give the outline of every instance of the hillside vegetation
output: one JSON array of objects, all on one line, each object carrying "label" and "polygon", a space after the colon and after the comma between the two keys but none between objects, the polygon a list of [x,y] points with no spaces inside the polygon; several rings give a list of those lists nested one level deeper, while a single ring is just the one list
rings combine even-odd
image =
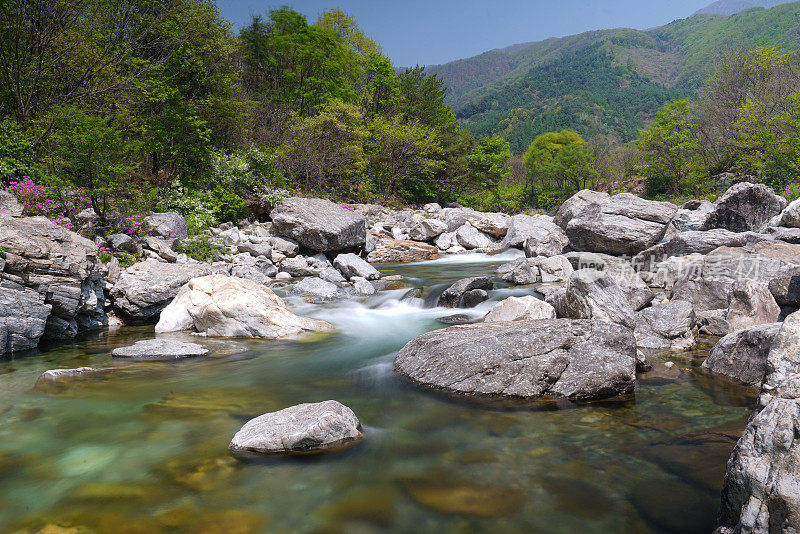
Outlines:
[{"label": "hillside vegetation", "polygon": [[464,126],[478,137],[495,131],[508,140],[514,152],[522,152],[537,134],[572,127],[587,137],[606,136],[616,142],[632,140],[660,106],[672,99],[691,96],[725,56],[733,51],[778,44],[789,50],[800,48],[800,3],[796,2],[767,9],[753,8],[729,17],[717,15],[697,15],[648,31],[625,29],[596,31],[492,51],[475,57],[429,68],[443,78],[449,90],[447,100]]}]

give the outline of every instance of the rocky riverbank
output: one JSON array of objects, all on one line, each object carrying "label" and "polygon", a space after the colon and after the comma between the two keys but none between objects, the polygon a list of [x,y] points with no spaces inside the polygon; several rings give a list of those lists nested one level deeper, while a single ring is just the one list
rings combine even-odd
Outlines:
[{"label": "rocky riverbank", "polygon": [[[695,348],[699,335],[721,336],[703,367],[742,383],[762,387],[758,406],[728,465],[719,531],[766,531],[799,529],[795,436],[787,428],[797,428],[795,351],[799,341],[793,325],[800,315],[800,202],[789,204],[763,185],[744,183],[733,186],[715,203],[693,201],[679,206],[624,194],[614,195],[582,190],[550,216],[509,215],[429,204],[418,210],[395,211],[372,205],[338,205],[322,199],[289,198],[273,210],[270,222],[246,222],[209,229],[209,240],[225,254],[217,261],[201,262],[177,252],[187,226],[178,214],[153,214],[149,218],[154,234],[141,239],[115,235],[103,244],[141,259],[123,270],[115,259],[102,264],[97,245],[44,219],[22,217],[18,209],[0,217],[0,267],[0,353],[15,353],[35,348],[40,342],[67,339],[111,325],[157,323],[156,332],[190,332],[215,337],[278,339],[331,330],[329,323],[299,316],[274,291],[317,303],[363,298],[403,282],[382,277],[374,264],[428,260],[469,251],[493,254],[512,248],[520,257],[499,267],[495,278],[461,279],[435,296],[441,307],[462,308],[480,305],[499,281],[536,290],[542,297],[501,301],[479,324],[454,326],[426,334],[408,343],[396,356],[395,370],[415,385],[466,398],[555,399],[571,402],[630,397],[636,385],[636,373],[650,369],[653,355],[680,354]],[[344,406],[353,429],[338,434],[326,411],[297,409],[311,418],[292,422],[291,436],[300,436],[288,450],[314,448],[303,436],[319,434],[320,448],[362,437],[358,419]],[[237,448],[276,452],[282,431],[267,422],[283,420],[287,415],[268,414],[246,430],[247,442],[271,444]],[[194,347],[179,343],[145,350],[167,360],[204,356],[210,349],[202,336]],[[62,369],[56,379],[69,379],[70,373]],[[74,375],[97,370],[81,368]]]}]

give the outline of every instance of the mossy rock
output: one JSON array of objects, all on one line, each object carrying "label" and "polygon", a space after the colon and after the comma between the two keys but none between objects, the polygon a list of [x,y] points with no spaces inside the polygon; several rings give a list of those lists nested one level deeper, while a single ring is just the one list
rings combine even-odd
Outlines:
[{"label": "mossy rock", "polygon": [[390,526],[394,517],[394,507],[398,496],[396,490],[389,486],[382,485],[359,488],[348,493],[342,498],[334,503],[322,507],[319,512],[320,516],[329,520],[346,522],[351,521],[366,521],[381,526]]}]

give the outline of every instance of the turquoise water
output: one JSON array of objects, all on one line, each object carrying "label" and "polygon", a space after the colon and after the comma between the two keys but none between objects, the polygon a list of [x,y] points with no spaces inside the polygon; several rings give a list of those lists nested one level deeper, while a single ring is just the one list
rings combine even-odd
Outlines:
[{"label": "turquoise water", "polygon": [[[490,274],[498,264],[488,257],[472,256],[459,259],[385,268],[385,274],[403,274],[418,298],[407,300],[409,288],[391,288],[366,302],[321,306],[289,301],[297,311],[330,321],[339,329],[335,335],[287,342],[246,342],[248,353],[172,363],[121,363],[110,360],[110,349],[153,336],[153,327],[131,327],[0,363],[0,532],[88,532],[606,532],[709,532],[716,513],[725,462],[750,413],[754,392],[706,375],[699,368],[706,350],[686,355],[670,370],[656,357],[654,371],[640,376],[634,396],[623,402],[556,407],[516,408],[456,401],[413,388],[392,374],[393,353],[418,334],[443,326],[435,320],[449,311],[422,308],[422,299],[433,289],[467,275]],[[249,418],[294,404],[335,399],[353,408],[365,427],[366,441],[340,454],[242,463],[226,452],[230,438]],[[59,387],[33,387],[43,370],[81,366],[112,368],[106,373],[72,380]],[[494,298],[527,292],[508,288],[495,291]]]}]

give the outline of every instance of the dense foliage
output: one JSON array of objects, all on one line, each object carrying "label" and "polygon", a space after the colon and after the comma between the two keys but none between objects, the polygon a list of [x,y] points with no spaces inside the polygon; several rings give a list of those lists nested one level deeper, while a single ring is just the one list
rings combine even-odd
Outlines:
[{"label": "dense foliage", "polygon": [[[311,25],[302,14],[285,7],[255,17],[236,35],[211,0],[63,0],[43,1],[11,0],[0,9],[0,179],[4,188],[15,182],[41,187],[41,202],[54,202],[53,220],[74,224],[77,208],[91,207],[102,220],[120,220],[123,215],[151,210],[175,210],[187,216],[193,234],[213,224],[266,213],[270,206],[291,194],[322,194],[350,201],[417,202],[433,200],[448,201],[495,188],[507,174],[508,145],[501,138],[489,136],[476,142],[460,125],[444,101],[446,91],[441,79],[420,67],[397,71],[375,42],[365,36],[352,16],[335,8],[324,13]],[[67,203],[74,190],[86,201],[80,206]]]}]

